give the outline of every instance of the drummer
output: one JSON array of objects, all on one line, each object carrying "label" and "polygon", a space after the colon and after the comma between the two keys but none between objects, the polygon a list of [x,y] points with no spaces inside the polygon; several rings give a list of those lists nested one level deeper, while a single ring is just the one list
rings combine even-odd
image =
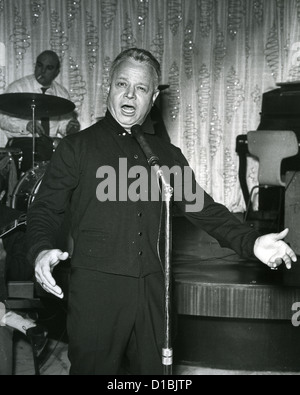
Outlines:
[{"label": "drummer", "polygon": [[[70,100],[70,95],[66,88],[54,80],[60,74],[60,60],[57,54],[49,49],[39,54],[36,60],[34,74],[26,76],[10,84],[4,93],[35,93],[56,96]],[[47,135],[49,133],[49,137],[56,137],[61,138],[68,134],[71,134],[79,131],[80,125],[74,112],[61,116],[51,118],[49,125],[49,132],[43,129],[41,122],[37,120],[35,130],[37,136]],[[0,111],[0,127],[4,132],[7,139],[21,137],[31,137],[33,129],[33,120],[10,116]]]}]

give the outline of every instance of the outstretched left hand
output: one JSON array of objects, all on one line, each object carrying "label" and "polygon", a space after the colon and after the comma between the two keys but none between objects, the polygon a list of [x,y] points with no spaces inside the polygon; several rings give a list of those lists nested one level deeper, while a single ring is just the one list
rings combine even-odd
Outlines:
[{"label": "outstretched left hand", "polygon": [[290,230],[286,229],[279,233],[275,233],[264,235],[258,238],[255,243],[254,248],[254,253],[257,258],[261,261],[267,265],[272,269],[275,269],[283,263],[285,263],[287,269],[291,269],[292,265],[292,262],[297,262],[297,257],[293,250],[283,240],[287,235]]}]

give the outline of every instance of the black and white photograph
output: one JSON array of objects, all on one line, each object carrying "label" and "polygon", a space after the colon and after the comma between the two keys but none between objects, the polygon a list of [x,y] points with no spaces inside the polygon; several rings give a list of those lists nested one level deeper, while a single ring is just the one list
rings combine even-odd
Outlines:
[{"label": "black and white photograph", "polygon": [[107,391],[192,391],[199,387],[199,376],[281,376],[300,375],[300,6],[300,0],[0,0],[0,376],[101,376],[100,389]]}]

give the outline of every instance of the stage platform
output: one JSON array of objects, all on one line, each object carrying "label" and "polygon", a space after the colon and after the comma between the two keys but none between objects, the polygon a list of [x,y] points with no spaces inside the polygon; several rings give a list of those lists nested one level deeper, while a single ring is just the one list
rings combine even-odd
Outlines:
[{"label": "stage platform", "polygon": [[173,272],[175,276],[175,293],[178,316],[178,332],[174,341],[175,347],[174,354],[177,362],[223,369],[274,371],[300,371],[300,328],[296,313],[300,307],[294,311],[295,303],[300,303],[300,261],[289,271],[282,266],[278,271],[273,271],[259,262],[242,260],[232,250],[221,248],[218,243],[204,232],[199,230],[183,217],[176,217],[173,223]]}]

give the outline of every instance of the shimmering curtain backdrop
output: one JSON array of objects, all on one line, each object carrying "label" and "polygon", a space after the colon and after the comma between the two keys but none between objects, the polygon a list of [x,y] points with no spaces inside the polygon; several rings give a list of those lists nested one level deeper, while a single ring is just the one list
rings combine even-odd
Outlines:
[{"label": "shimmering curtain backdrop", "polygon": [[[108,69],[113,59],[121,50],[134,46],[142,47],[153,52],[162,64],[163,76],[162,83],[170,86],[161,96],[164,119],[173,143],[180,147],[190,162],[200,184],[219,202],[224,203],[231,211],[240,211],[245,208],[238,180],[238,157],[235,151],[236,136],[258,127],[263,93],[276,87],[276,83],[300,79],[300,0],[0,0],[0,93],[4,93],[8,84],[25,75],[32,73],[36,56],[45,49],[52,49],[58,53],[62,61],[62,70],[57,79],[69,90],[77,111],[82,128],[89,126],[105,113],[108,81]],[[248,175],[249,184],[255,182],[257,163],[253,162],[253,166]],[[5,145],[5,139],[1,135],[0,146]]]}]

